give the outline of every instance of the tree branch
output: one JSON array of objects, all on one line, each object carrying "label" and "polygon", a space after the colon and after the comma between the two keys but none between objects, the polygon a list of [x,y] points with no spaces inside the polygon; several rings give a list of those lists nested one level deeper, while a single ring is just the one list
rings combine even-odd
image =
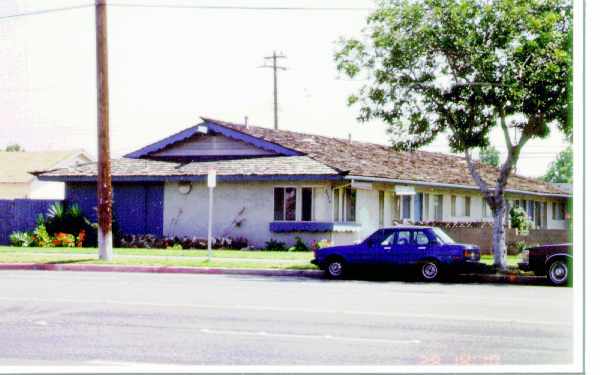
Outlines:
[{"label": "tree branch", "polygon": [[489,194],[489,187],[487,183],[483,180],[472,159],[470,153],[468,149],[466,149],[465,152],[465,158],[467,162],[468,168],[471,175],[479,187],[482,192],[487,195]]}]

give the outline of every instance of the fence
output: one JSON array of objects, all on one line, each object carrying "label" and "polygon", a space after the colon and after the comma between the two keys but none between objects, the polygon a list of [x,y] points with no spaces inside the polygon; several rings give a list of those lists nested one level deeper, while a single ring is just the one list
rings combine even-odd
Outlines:
[{"label": "fence", "polygon": [[[529,231],[528,235],[523,236],[517,235],[515,229],[506,229],[506,241],[508,245],[509,254],[515,254],[515,247],[510,245],[519,241],[523,241],[528,245],[539,245],[557,243],[563,243],[570,242],[569,234],[567,230],[537,229]],[[465,227],[447,228],[443,230],[451,236],[456,242],[474,244],[479,246],[483,254],[490,254],[492,247],[492,235],[493,227],[485,227],[478,228],[469,228]]]},{"label": "fence", "polygon": [[30,231],[34,229],[36,222],[36,217],[40,214],[46,213],[49,207],[54,203],[61,201],[53,200],[41,200],[19,199],[13,200],[0,200],[0,245],[4,245],[9,243],[9,237],[12,232],[17,231]]}]

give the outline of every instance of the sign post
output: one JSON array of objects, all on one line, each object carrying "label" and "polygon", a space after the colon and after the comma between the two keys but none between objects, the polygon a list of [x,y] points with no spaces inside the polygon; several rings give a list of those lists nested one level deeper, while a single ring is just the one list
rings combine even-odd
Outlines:
[{"label": "sign post", "polygon": [[210,262],[212,254],[212,227],[213,205],[213,191],[216,185],[216,171],[214,168],[210,168],[208,172],[207,179],[207,184],[209,191],[209,198],[208,221],[208,241],[207,245],[208,249],[208,261]]}]

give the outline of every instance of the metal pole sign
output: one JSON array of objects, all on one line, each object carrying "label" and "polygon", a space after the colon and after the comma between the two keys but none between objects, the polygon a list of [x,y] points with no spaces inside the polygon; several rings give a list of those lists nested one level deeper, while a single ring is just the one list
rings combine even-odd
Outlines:
[{"label": "metal pole sign", "polygon": [[207,179],[207,184],[209,192],[208,229],[208,260],[210,261],[212,253],[212,227],[213,205],[213,190],[216,186],[216,171],[214,168],[210,168],[208,172]]}]

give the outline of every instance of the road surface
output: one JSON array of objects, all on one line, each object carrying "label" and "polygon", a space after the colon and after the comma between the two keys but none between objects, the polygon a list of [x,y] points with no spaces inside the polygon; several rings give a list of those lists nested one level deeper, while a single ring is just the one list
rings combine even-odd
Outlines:
[{"label": "road surface", "polygon": [[142,274],[27,271],[2,271],[0,286],[0,365],[95,365],[117,363],[199,365],[377,365],[534,364],[570,364],[573,359],[572,344],[572,289],[534,286],[469,284],[434,284],[351,280],[335,281],[286,277],[269,277],[217,275]]}]

